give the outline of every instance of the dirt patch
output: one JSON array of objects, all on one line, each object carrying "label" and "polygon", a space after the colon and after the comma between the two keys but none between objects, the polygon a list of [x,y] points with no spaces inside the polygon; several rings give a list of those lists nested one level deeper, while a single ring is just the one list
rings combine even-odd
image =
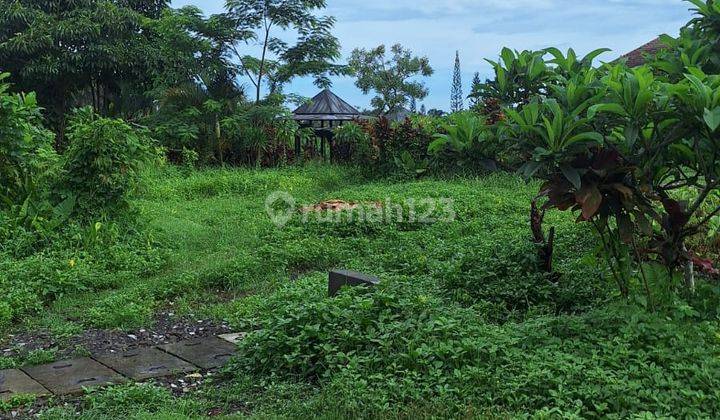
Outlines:
[{"label": "dirt patch", "polygon": [[323,212],[323,211],[336,212],[354,210],[362,207],[365,208],[373,208],[378,209],[382,208],[382,204],[378,202],[364,203],[349,202],[341,200],[329,200],[317,204],[300,208],[300,213]]}]

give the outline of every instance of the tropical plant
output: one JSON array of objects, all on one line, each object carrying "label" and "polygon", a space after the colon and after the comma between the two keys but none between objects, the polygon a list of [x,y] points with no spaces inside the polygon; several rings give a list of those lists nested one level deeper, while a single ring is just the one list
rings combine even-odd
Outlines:
[{"label": "tropical plant", "polygon": [[295,144],[295,138],[299,128],[286,109],[275,106],[253,106],[242,107],[231,115],[223,118],[220,124],[228,139],[229,157],[234,162],[260,166],[274,166],[291,159]]},{"label": "tropical plant", "polygon": [[606,52],[612,51],[610,49],[604,48],[595,50],[580,58],[573,49],[569,49],[565,55],[558,48],[548,48],[543,50],[554,58],[548,62],[555,65],[554,70],[555,73],[566,77],[580,73],[587,69],[592,68],[594,60]]},{"label": "tropical plant", "polygon": [[373,158],[377,154],[373,149],[370,136],[358,123],[351,122],[342,125],[335,129],[333,141],[333,158],[340,162],[353,162],[359,165],[365,165],[370,163]]},{"label": "tropical plant", "polygon": [[531,98],[535,95],[544,93],[546,85],[552,74],[551,70],[543,59],[546,51],[514,51],[505,47],[501,52],[499,61],[486,60],[493,68],[496,77],[489,82],[476,86],[471,96],[475,101],[483,101],[489,98],[497,99],[505,106],[521,106],[529,102]]},{"label": "tropical plant", "polygon": [[486,160],[494,158],[497,145],[495,141],[496,137],[483,118],[477,116],[470,112],[460,112],[450,116],[447,122],[442,125],[439,133],[435,134],[435,140],[428,146],[428,152],[445,162],[452,161],[461,166],[472,167],[482,164]]},{"label": "tropical plant", "polygon": [[34,94],[12,94],[8,92],[10,86],[5,82],[10,75],[0,73],[0,146],[0,211],[7,211],[22,222],[27,224],[47,215],[49,209],[48,194],[49,181],[56,175],[57,169],[58,157],[52,147],[54,135],[43,127],[41,112]]},{"label": "tropical plant", "polygon": [[76,111],[70,121],[68,132],[69,147],[63,155],[63,167],[56,186],[56,193],[63,198],[72,198],[76,203],[74,213],[82,218],[115,215],[128,208],[128,196],[137,185],[140,170],[153,156],[152,142],[145,129],[134,127],[119,119],[111,119],[98,116],[88,107]]}]

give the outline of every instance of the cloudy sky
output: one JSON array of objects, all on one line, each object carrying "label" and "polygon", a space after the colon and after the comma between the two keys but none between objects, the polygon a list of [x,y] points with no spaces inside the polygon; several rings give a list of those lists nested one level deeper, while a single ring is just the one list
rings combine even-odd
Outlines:
[{"label": "cloudy sky", "polygon": [[[681,0],[328,0],[327,13],[337,18],[335,33],[341,42],[346,56],[356,47],[372,47],[382,44],[388,45],[399,42],[419,55],[429,56],[435,75],[425,80],[431,94],[422,102],[429,108],[449,109],[450,89],[455,51],[460,50],[464,87],[468,90],[474,72],[479,71],[484,78],[490,75],[490,69],[484,58],[495,59],[504,45],[514,49],[539,49],[554,45],[564,50],[570,47],[583,54],[597,48],[606,47],[614,50],[600,58],[609,61],[651,40],[663,32],[673,35],[691,18],[690,4]],[[362,95],[350,77],[334,80],[333,90],[352,104],[362,108],[368,105],[370,97]],[[217,13],[222,11],[224,0],[173,0],[173,6],[196,5],[207,13]],[[309,80],[297,80],[286,91],[312,97],[318,91]]]}]

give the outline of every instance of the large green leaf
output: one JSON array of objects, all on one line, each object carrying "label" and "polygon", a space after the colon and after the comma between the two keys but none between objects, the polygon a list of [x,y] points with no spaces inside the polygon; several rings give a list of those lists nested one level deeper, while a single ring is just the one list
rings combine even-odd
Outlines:
[{"label": "large green leaf", "polygon": [[616,114],[624,117],[628,116],[627,111],[620,104],[614,103],[606,103],[604,104],[599,104],[591,106],[588,110],[588,118],[591,119],[595,117],[597,113],[604,112]]},{"label": "large green leaf", "polygon": [[713,132],[717,130],[718,127],[720,127],[720,107],[717,107],[712,110],[705,109],[704,114],[704,120],[708,126]]}]

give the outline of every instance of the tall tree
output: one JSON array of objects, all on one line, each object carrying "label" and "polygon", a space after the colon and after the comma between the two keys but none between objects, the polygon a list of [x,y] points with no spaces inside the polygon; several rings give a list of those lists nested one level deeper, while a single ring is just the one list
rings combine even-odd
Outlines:
[{"label": "tall tree", "polygon": [[[316,15],[327,6],[325,0],[226,0],[227,16],[235,25],[235,38],[231,44],[231,49],[241,65],[241,69],[255,88],[255,98],[258,103],[261,98],[263,84],[267,82],[271,93],[277,92],[296,76],[315,76],[315,84],[320,87],[328,87],[330,83],[330,76],[344,73],[346,67],[334,63],[341,57],[339,40],[331,34],[335,21],[333,17]],[[277,36],[276,32],[283,32],[292,29],[298,34],[293,46]],[[242,48],[250,41],[255,41],[260,50],[259,56],[244,53]]]},{"label": "tall tree", "polygon": [[410,110],[412,113],[416,113],[417,111],[417,102],[416,98],[412,97],[410,101]]},{"label": "tall tree", "polygon": [[462,85],[461,67],[460,60],[459,51],[456,51],[455,63],[454,67],[453,80],[451,92],[451,112],[458,112],[464,110],[464,101]]},{"label": "tall tree", "polygon": [[480,102],[479,94],[482,90],[483,83],[479,72],[475,72],[471,87],[471,95],[469,96],[472,108],[477,107]]},{"label": "tall tree", "polygon": [[12,74],[11,78],[15,91],[37,91],[39,104],[46,109],[49,121],[58,134],[58,145],[63,143],[65,116],[71,108],[91,105],[97,113],[117,115],[129,118],[146,114],[154,108],[152,91],[196,79],[199,71],[214,70],[221,73],[220,67],[229,68],[225,62],[218,66],[209,64],[208,57],[219,58],[222,54],[203,32],[215,32],[217,28],[205,21],[199,9],[192,8],[176,11],[168,7],[169,0],[112,0],[82,1],[0,0],[0,68]]},{"label": "tall tree", "polygon": [[377,94],[371,101],[371,104],[379,114],[386,114],[406,106],[411,99],[420,100],[428,96],[428,90],[422,82],[415,80],[419,77],[428,77],[434,73],[427,57],[421,57],[413,56],[410,50],[404,48],[399,44],[391,46],[392,57],[386,57],[386,48],[383,44],[372,50],[355,49],[352,53],[349,63],[351,69],[357,76],[356,85],[365,95],[373,91]]},{"label": "tall tree", "polygon": [[98,113],[107,110],[107,98],[112,91],[117,89],[119,81],[132,78],[137,72],[137,67],[145,62],[143,53],[145,49],[141,28],[144,15],[127,6],[110,0],[92,1],[46,1],[38,0],[24,1],[0,0],[0,65],[4,71],[10,72],[16,88],[26,91],[36,91],[41,105],[49,109],[53,115],[62,116],[78,95],[87,96]]},{"label": "tall tree", "polygon": [[126,6],[144,15],[144,16],[156,19],[160,17],[164,10],[168,10],[169,6],[170,0],[117,0],[117,3],[122,6]]}]

